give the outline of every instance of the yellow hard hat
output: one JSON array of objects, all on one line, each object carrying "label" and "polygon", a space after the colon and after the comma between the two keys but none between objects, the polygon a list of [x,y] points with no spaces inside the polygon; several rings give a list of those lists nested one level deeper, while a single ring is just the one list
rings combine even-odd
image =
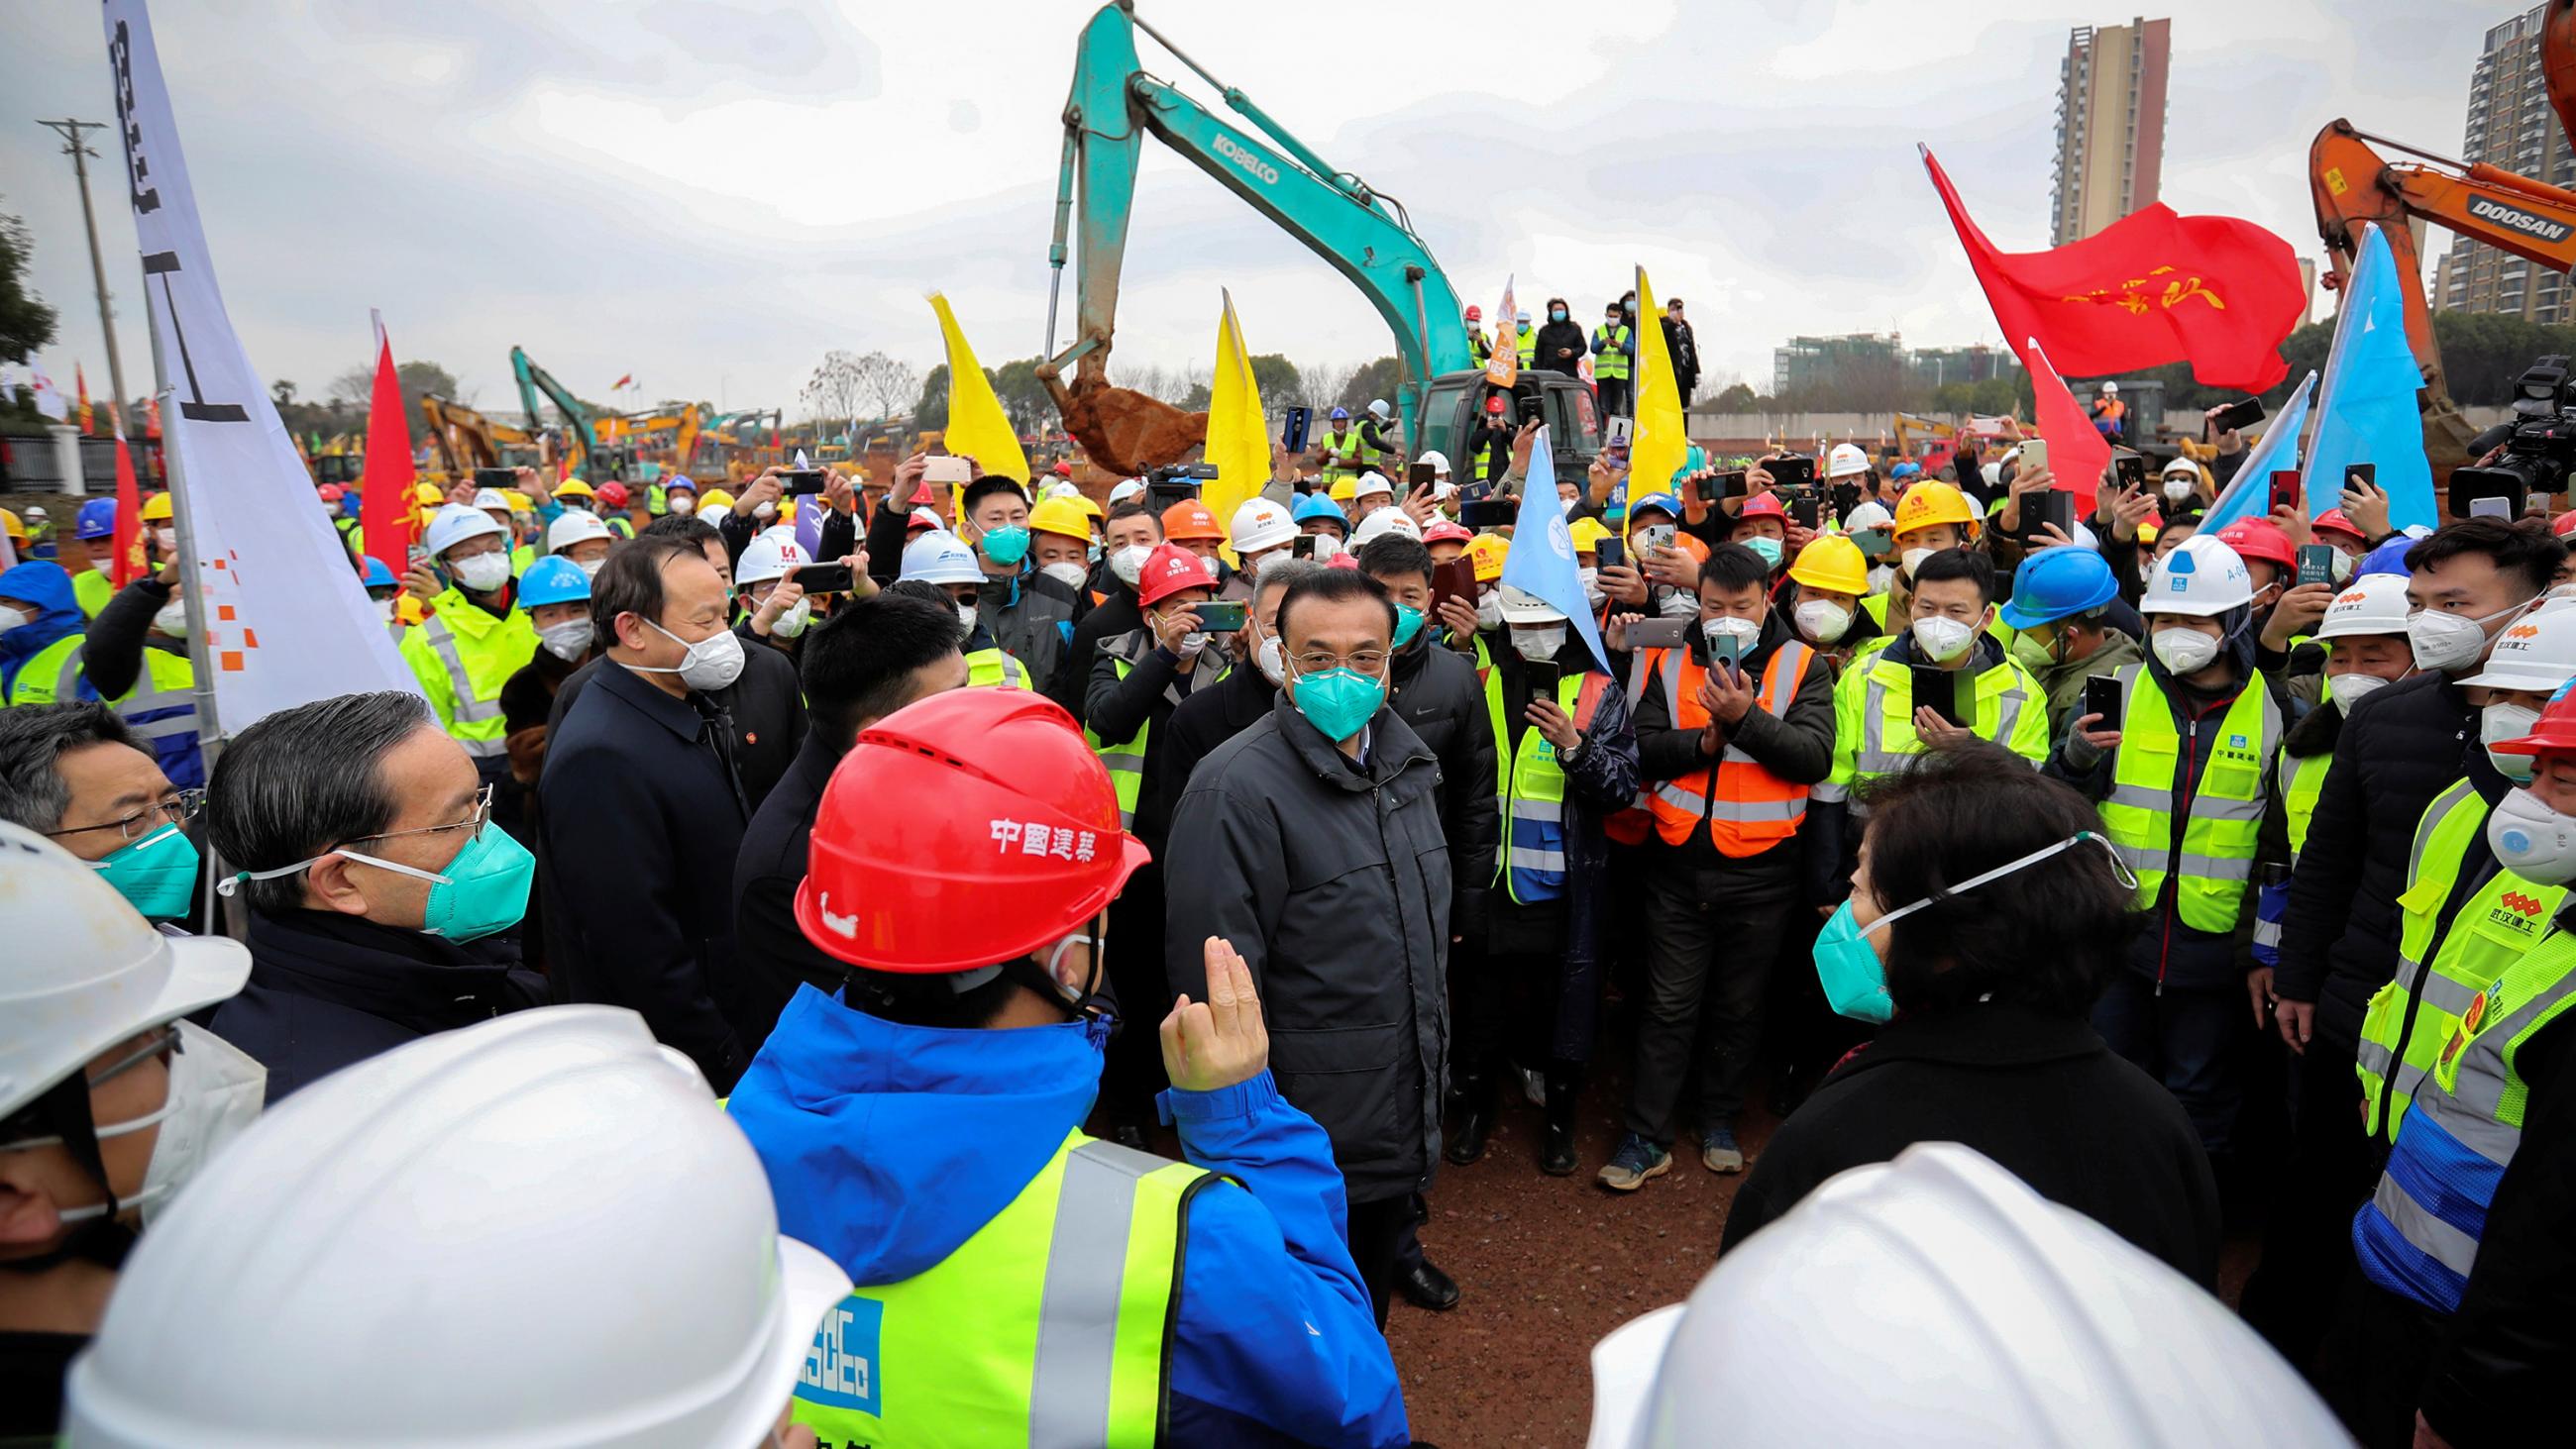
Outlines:
[{"label": "yellow hard hat", "polygon": [[2137,529],[2137,543],[2152,546],[2161,530],[2158,525],[2150,523],[2141,523]]},{"label": "yellow hard hat", "polygon": [[1597,545],[1602,539],[1615,536],[1612,531],[1597,519],[1587,516],[1576,520],[1568,527],[1574,550],[1578,553],[1588,553],[1597,552]]},{"label": "yellow hard hat", "polygon": [[780,521],[790,523],[794,521],[800,500],[795,497],[788,497],[780,500],[778,516]]},{"label": "yellow hard hat", "polygon": [[566,480],[554,489],[555,496],[560,497],[568,496],[595,497],[595,492],[590,485],[577,477]]},{"label": "yellow hard hat", "polygon": [[139,520],[146,523],[173,519],[173,509],[168,493],[165,491],[154,495],[142,504],[139,515]]},{"label": "yellow hard hat", "polygon": [[446,496],[443,490],[432,484],[422,482],[414,490],[414,500],[417,505],[427,507],[435,507],[445,502]]},{"label": "yellow hard hat", "polygon": [[1032,532],[1044,532],[1087,542],[1091,536],[1089,517],[1073,498],[1053,497],[1042,500],[1030,511],[1027,526]]},{"label": "yellow hard hat", "polygon": [[1815,539],[1800,551],[1788,572],[1790,577],[1805,585],[1834,592],[1858,595],[1867,594],[1867,563],[1858,545],[1846,536],[1828,533]]},{"label": "yellow hard hat", "polygon": [[0,531],[4,531],[7,537],[26,543],[28,536],[20,516],[14,511],[0,507]]},{"label": "yellow hard hat", "polygon": [[516,489],[503,491],[513,513],[533,513],[535,509],[534,501],[526,494]]},{"label": "yellow hard hat", "polygon": [[1328,495],[1333,502],[1349,502],[1356,497],[1356,480],[1346,477],[1331,485]]},{"label": "yellow hard hat", "polygon": [[698,509],[703,512],[713,512],[719,510],[730,510],[734,501],[733,496],[723,488],[714,488],[706,491],[699,496]]},{"label": "yellow hard hat", "polygon": [[1922,481],[1909,486],[1895,509],[1892,532],[1900,535],[1924,527],[1942,524],[1953,524],[1974,531],[1979,520],[1970,502],[1957,486],[1937,481]]},{"label": "yellow hard hat", "polygon": [[1466,554],[1474,563],[1474,577],[1479,583],[1500,580],[1509,546],[1508,541],[1495,534],[1479,534],[1468,542]]},{"label": "yellow hard hat", "polygon": [[1100,504],[1087,495],[1077,493],[1070,499],[1092,522],[1105,523],[1105,512]]}]

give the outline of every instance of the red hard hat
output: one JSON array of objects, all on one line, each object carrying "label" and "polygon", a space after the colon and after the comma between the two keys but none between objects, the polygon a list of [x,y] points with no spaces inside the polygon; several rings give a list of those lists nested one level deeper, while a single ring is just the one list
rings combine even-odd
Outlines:
[{"label": "red hard hat", "polygon": [[2563,537],[2576,530],[2576,510],[2559,514],[2552,522],[2553,535]]},{"label": "red hard hat", "polygon": [[1031,955],[1072,934],[1106,907],[1150,856],[1143,844],[1120,829],[1118,799],[1108,772],[1062,707],[1025,689],[959,688],[922,699],[865,729],[831,775],[811,828],[807,874],[794,895],[794,914],[803,935],[824,953],[849,964],[886,972],[932,974],[969,971]]},{"label": "red hard hat", "polygon": [[336,484],[324,484],[317,491],[317,497],[320,502],[334,504],[341,502],[344,496],[343,490]]},{"label": "red hard hat", "polygon": [[2216,536],[2242,558],[2266,560],[2285,568],[2296,566],[2296,552],[2287,535],[2275,524],[2263,519],[2240,519],[2222,528]]},{"label": "red hard hat", "polygon": [[1766,492],[1748,500],[1741,506],[1737,516],[1738,520],[1763,517],[1786,520],[1788,516],[1785,509],[1775,494]]},{"label": "red hard hat", "polygon": [[1468,320],[1480,320],[1482,315],[1479,305],[1469,305],[1465,310],[1464,316]]},{"label": "red hard hat", "polygon": [[2329,510],[2315,519],[2312,526],[2315,531],[2336,531],[2366,543],[2369,536],[2354,523],[2343,510],[2337,508]]},{"label": "red hard hat", "polygon": [[1422,540],[1426,545],[1434,542],[1451,541],[1463,543],[1472,541],[1474,534],[1460,523],[1441,518],[1423,531]]},{"label": "red hard hat", "polygon": [[596,500],[612,508],[622,508],[628,505],[629,495],[621,483],[612,481],[598,487],[595,491]]},{"label": "red hard hat", "polygon": [[1052,468],[1052,472],[1056,477],[1070,478],[1072,474],[1072,469],[1069,462],[1058,461]]},{"label": "red hard hat", "polygon": [[2528,735],[2494,744],[2489,748],[2502,753],[2535,755],[2545,751],[2576,750],[2576,691],[2562,687],[2542,710]]},{"label": "red hard hat", "polygon": [[1358,570],[1358,562],[1355,555],[1345,552],[1334,555],[1326,564],[1326,568]]},{"label": "red hard hat", "polygon": [[1191,588],[1213,588],[1216,581],[1205,560],[1198,555],[1166,541],[1153,549],[1139,574],[1138,591],[1140,606],[1150,607],[1177,592]]},{"label": "red hard hat", "polygon": [[1492,414],[1502,414],[1506,409],[1505,400],[1499,392],[1488,396],[1485,402],[1485,411]]}]

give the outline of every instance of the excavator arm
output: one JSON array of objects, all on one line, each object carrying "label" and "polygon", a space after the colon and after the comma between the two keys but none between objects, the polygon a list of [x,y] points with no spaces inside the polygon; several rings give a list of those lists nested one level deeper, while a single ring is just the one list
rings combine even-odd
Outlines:
[{"label": "excavator arm", "polygon": [[565,421],[570,465],[576,471],[584,470],[599,439],[595,415],[520,348],[514,346],[511,355],[513,373],[531,428],[539,427],[539,395],[552,402]]},{"label": "excavator arm", "polygon": [[[1061,275],[1078,198],[1077,335],[1039,371],[1074,434],[1097,465],[1126,474],[1178,459],[1204,439],[1205,418],[1107,384],[1106,371],[1142,139],[1148,134],[1178,152],[1337,269],[1365,294],[1392,331],[1405,372],[1400,407],[1418,438],[1423,385],[1429,378],[1474,366],[1456,293],[1396,202],[1324,162],[1237,89],[1224,86],[1133,14],[1132,0],[1117,0],[1098,11],[1083,32],[1064,118],[1065,136],[1050,265]],[[1226,122],[1140,66],[1134,31],[1141,27],[1223,94],[1228,106],[1251,122],[1266,140]],[[1070,390],[1061,379],[1067,363],[1077,368]],[[1054,346],[1054,304],[1051,298],[1048,347]]]}]

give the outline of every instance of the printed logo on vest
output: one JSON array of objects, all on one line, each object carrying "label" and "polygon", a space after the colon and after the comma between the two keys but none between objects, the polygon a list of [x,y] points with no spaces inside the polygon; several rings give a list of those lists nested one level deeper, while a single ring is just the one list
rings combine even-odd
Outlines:
[{"label": "printed logo on vest", "polygon": [[881,1416],[877,1367],[883,1304],[853,1294],[827,1313],[812,1342],[799,1375],[795,1396],[811,1404]]}]

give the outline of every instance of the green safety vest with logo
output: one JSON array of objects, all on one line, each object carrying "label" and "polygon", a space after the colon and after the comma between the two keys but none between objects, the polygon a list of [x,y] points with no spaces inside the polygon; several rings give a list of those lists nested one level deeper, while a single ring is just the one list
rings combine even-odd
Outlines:
[{"label": "green safety vest with logo", "polygon": [[2171,708],[2152,673],[2139,663],[2114,671],[2122,686],[2121,743],[2113,749],[2111,792],[2098,806],[2115,852],[2138,879],[2136,906],[2147,910],[2159,902],[2168,874],[2175,877],[2175,910],[2185,926],[2219,934],[2234,930],[2251,886],[2257,842],[2269,795],[2267,765],[2279,753],[2280,713],[2259,671],[2252,672],[2219,723],[2219,743],[2202,768],[2179,831],[2172,810],[2190,769]]},{"label": "green safety vest with logo", "polygon": [[1535,331],[1525,324],[1517,324],[1516,347],[1518,366],[1525,369],[1535,367],[1537,342]]},{"label": "green safety vest with logo", "polygon": [[514,605],[497,619],[472,603],[452,585],[432,601],[437,611],[401,639],[398,652],[414,674],[447,733],[460,742],[471,756],[487,757],[505,754],[505,725],[498,695],[508,679],[532,659],[540,641],[527,611]]},{"label": "green safety vest with logo", "polygon": [[71,577],[75,599],[85,616],[95,619],[115,594],[115,588],[108,575],[94,568],[74,572]]},{"label": "green safety vest with logo", "polygon": [[1327,484],[1356,476],[1352,463],[1360,451],[1359,433],[1355,425],[1339,435],[1328,432],[1323,436],[1319,446],[1334,456],[1335,461],[1325,464],[1320,473]]},{"label": "green safety vest with logo", "polygon": [[1194,1194],[1219,1176],[1206,1170],[1089,1138],[1076,1129],[1020,1194],[945,1259],[909,1280],[857,1289],[824,1316],[793,1392],[793,1417],[815,1430],[825,1449],[920,1449],[924,1446],[1026,1445],[1033,1449],[1120,1449],[1157,1444],[1162,1433],[1188,1211]]},{"label": "green safety vest with logo", "polygon": [[[1836,742],[1833,765],[1826,780],[1810,788],[1810,799],[1819,803],[1849,803],[1856,815],[1864,812],[1850,797],[1856,787],[1905,768],[1924,748],[1913,722],[1912,667],[1888,660],[1883,650],[1853,658],[1835,685]],[[2045,759],[2050,745],[2045,694],[2026,668],[2006,653],[1999,663],[1967,677],[1974,696],[1970,731],[1978,737],[2007,747],[2037,766]]]},{"label": "green safety vest with logo", "polygon": [[74,632],[54,641],[24,661],[13,681],[6,702],[10,706],[68,703],[80,700],[79,685],[82,675],[82,649],[86,636]]},{"label": "green safety vest with logo", "polygon": [[[1503,837],[1496,875],[1515,903],[1529,904],[1563,898],[1565,877],[1564,774],[1554,745],[1535,727],[1525,728],[1518,746],[1507,755],[1501,752],[1512,738],[1499,673],[1488,669],[1484,678],[1486,700],[1497,751],[1497,790]],[[1588,671],[1560,679],[1555,702],[1568,714],[1579,734],[1588,730],[1609,681],[1606,675]]]},{"label": "green safety vest with logo", "polygon": [[[1103,742],[1087,724],[1083,733],[1086,744],[1098,755],[1109,772],[1118,799],[1122,828],[1131,829],[1140,793],[1151,724],[1150,719],[1140,726],[1131,740],[1118,743]],[[1132,671],[1133,663],[1128,658],[1112,656],[1117,677],[1124,679]],[[1221,671],[1215,678],[1221,680],[1226,674]]]},{"label": "green safety vest with logo", "polygon": [[2373,1137],[2393,1137],[2413,1095],[2478,994],[2516,957],[2538,943],[2568,892],[2565,887],[2537,885],[2502,869],[2462,902],[2457,912],[2444,917],[2470,846],[2483,832],[2489,807],[2465,778],[2436,797],[2422,816],[2412,842],[2406,886],[2397,899],[2401,928],[2398,968],[2367,1005],[2355,1063],[2367,1107],[2365,1128]]},{"label": "green safety vest with logo", "polygon": [[1630,340],[1630,330],[1624,323],[1614,330],[1605,324],[1594,329],[1593,340],[1598,348],[1593,357],[1594,380],[1626,380],[1630,372],[1630,359],[1625,350]]},{"label": "green safety vest with logo", "polygon": [[1001,686],[1026,688],[1026,670],[1016,658],[997,646],[969,652],[966,656],[970,669],[969,686]]}]

